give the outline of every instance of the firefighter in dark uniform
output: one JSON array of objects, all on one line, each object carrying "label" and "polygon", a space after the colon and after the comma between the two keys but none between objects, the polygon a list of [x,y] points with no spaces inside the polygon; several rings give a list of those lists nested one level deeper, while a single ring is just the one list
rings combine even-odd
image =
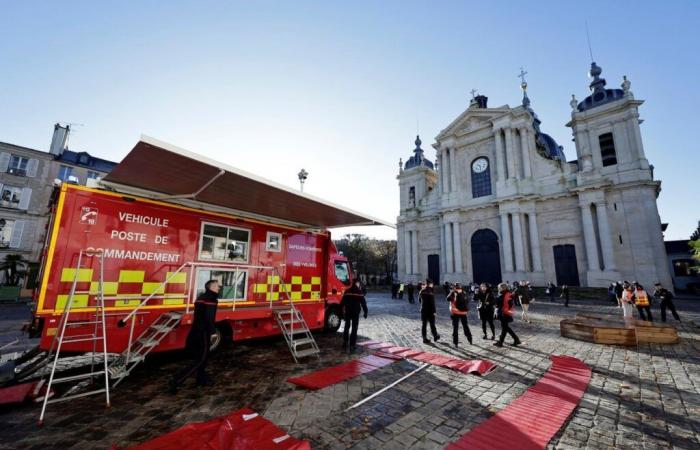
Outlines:
[{"label": "firefighter in dark uniform", "polygon": [[200,295],[195,302],[193,323],[186,340],[186,349],[190,352],[193,359],[191,364],[177,371],[169,383],[169,391],[173,394],[177,392],[178,386],[184,382],[186,378],[196,373],[196,386],[206,386],[212,384],[206,374],[206,366],[209,355],[211,336],[216,333],[215,322],[220,286],[218,280],[209,280],[205,285],[205,292]]},{"label": "firefighter in dark uniform", "polygon": [[453,291],[449,294],[447,298],[450,303],[450,309],[453,328],[453,343],[456,348],[459,342],[458,338],[459,332],[459,324],[461,322],[465,336],[470,344],[472,344],[472,336],[469,327],[467,318],[468,310],[468,295],[464,292],[460,283],[456,283]]},{"label": "firefighter in dark uniform", "polygon": [[431,343],[427,338],[427,325],[430,324],[431,332],[436,343],[440,338],[435,325],[436,311],[435,299],[433,290],[434,286],[432,280],[428,279],[426,281],[426,286],[421,291],[419,295],[419,300],[421,304],[421,310],[422,328],[421,330],[424,343]]},{"label": "firefighter in dark uniform", "polygon": [[[362,289],[362,283],[357,277],[350,288],[345,291],[340,304],[341,309],[345,323],[343,334],[343,350],[347,349],[349,339],[350,351],[354,351],[356,347],[357,334],[359,321],[360,311],[364,311],[364,318],[367,319],[368,311],[365,296]],[[350,332],[350,327],[353,330]]]}]

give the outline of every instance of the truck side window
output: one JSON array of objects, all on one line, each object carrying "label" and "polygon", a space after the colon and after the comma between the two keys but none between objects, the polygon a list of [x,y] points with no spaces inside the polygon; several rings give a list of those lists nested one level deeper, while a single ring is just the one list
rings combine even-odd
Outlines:
[{"label": "truck side window", "polygon": [[349,276],[348,263],[345,261],[335,261],[335,275],[337,279],[346,285],[350,285],[350,280]]},{"label": "truck side window", "polygon": [[247,291],[247,271],[223,270],[203,268],[198,270],[197,279],[197,296],[201,295],[205,291],[204,286],[207,281],[213,279],[218,280],[221,287],[220,296],[220,301],[233,300],[245,300]]},{"label": "truck side window", "polygon": [[200,253],[200,259],[209,260],[215,260],[229,262],[247,262],[250,237],[250,230],[243,229],[205,223],[202,230]]}]

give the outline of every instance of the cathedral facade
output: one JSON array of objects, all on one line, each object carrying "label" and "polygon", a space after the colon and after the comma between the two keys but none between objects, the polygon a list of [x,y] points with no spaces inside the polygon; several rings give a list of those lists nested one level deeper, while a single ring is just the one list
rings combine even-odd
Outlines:
[{"label": "cathedral facade", "polygon": [[619,280],[635,280],[647,286],[657,282],[671,286],[657,202],[661,182],[653,179],[653,170],[645,156],[640,129],[639,107],[643,102],[634,98],[628,79],[624,78],[620,89],[608,89],[600,67],[592,62],[590,95],[580,102],[572,95],[570,128],[575,142],[577,161],[566,161],[562,147],[540,129],[541,123],[530,104],[524,79],[522,104],[516,107],[488,107],[486,96],[474,96],[468,109],[438,134],[433,145],[438,155],[435,163],[426,158],[418,136],[413,154],[399,169],[400,213],[397,223],[398,275],[402,281],[416,281],[429,277],[438,282],[491,282],[529,280],[535,285],[543,285],[551,281],[558,285],[602,287]]}]

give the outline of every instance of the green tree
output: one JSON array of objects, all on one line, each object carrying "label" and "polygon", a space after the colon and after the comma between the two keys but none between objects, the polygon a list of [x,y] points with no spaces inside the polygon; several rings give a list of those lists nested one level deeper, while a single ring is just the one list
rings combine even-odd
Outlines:
[{"label": "green tree", "polygon": [[693,233],[690,238],[689,245],[691,249],[691,254],[695,262],[694,268],[697,270],[700,269],[700,221],[698,227]]},{"label": "green tree", "polygon": [[26,273],[26,267],[30,263],[21,256],[23,255],[15,254],[7,254],[2,262],[0,262],[0,271],[5,272],[5,285],[10,286],[15,286],[19,285],[20,280]]},{"label": "green tree", "polygon": [[395,270],[396,262],[396,241],[371,239],[364,235],[360,234],[349,234],[335,241],[337,249],[345,255],[353,266],[353,268],[357,273],[367,275],[381,275],[386,279],[390,279],[392,274]]}]

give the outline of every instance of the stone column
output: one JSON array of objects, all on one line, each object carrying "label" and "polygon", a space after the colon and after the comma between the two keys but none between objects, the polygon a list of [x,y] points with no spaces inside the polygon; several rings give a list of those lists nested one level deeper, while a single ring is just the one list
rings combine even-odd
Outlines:
[{"label": "stone column", "polygon": [[498,181],[503,181],[506,179],[505,164],[505,152],[502,133],[502,129],[496,129],[495,132],[496,156],[497,176]]},{"label": "stone column", "polygon": [[462,273],[463,269],[462,264],[461,237],[460,232],[460,226],[459,222],[453,222],[453,234],[455,270],[456,273]]},{"label": "stone column", "polygon": [[451,191],[453,192],[458,190],[457,182],[456,169],[457,168],[456,163],[456,152],[454,148],[450,152],[450,179]]},{"label": "stone column", "polygon": [[448,193],[450,190],[448,175],[449,175],[449,163],[448,150],[443,148],[442,153],[442,163],[441,176],[443,188],[443,193]]},{"label": "stone column", "polygon": [[590,143],[589,144],[587,133],[579,129],[576,133],[576,145],[579,151],[579,161],[581,161],[581,167],[582,171],[588,171],[592,170],[593,166],[591,150]]},{"label": "stone column", "polygon": [[614,258],[613,245],[607,213],[607,204],[603,201],[595,202],[598,222],[598,226],[601,242],[604,267],[608,271],[616,269]]},{"label": "stone column", "polygon": [[412,261],[413,273],[420,273],[419,262],[418,240],[417,237],[418,233],[416,229],[412,233]]},{"label": "stone column", "polygon": [[528,136],[529,132],[526,127],[520,128],[521,145],[523,166],[523,174],[526,179],[532,176],[530,157],[529,139]]},{"label": "stone column", "polygon": [[447,273],[446,254],[446,242],[445,229],[444,224],[440,224],[440,255],[441,273]]},{"label": "stone column", "polygon": [[442,178],[443,164],[442,153],[438,152],[437,158],[438,170],[438,191],[439,195],[442,195],[443,191],[443,182]]},{"label": "stone column", "polygon": [[529,220],[529,225],[530,239],[532,259],[532,266],[533,271],[542,271],[541,253],[538,228],[537,226],[536,213],[533,211],[528,214]]},{"label": "stone column", "polygon": [[445,228],[446,262],[446,273],[453,273],[453,252],[452,231],[449,223],[445,223]]},{"label": "stone column", "polygon": [[586,203],[580,205],[583,227],[584,238],[589,271],[599,271],[600,269],[594,226],[590,209],[590,204]]},{"label": "stone column", "polygon": [[512,252],[510,231],[508,221],[508,214],[504,212],[500,212],[501,224],[501,245],[503,253],[504,259],[504,266],[506,272],[513,272],[513,267]]},{"label": "stone column", "polygon": [[405,231],[404,238],[404,257],[406,268],[406,274],[413,274],[412,267],[411,244],[412,240],[411,239],[411,231]]},{"label": "stone column", "polygon": [[508,155],[507,158],[508,178],[517,178],[516,168],[515,163],[516,155],[514,149],[513,130],[509,128],[505,128],[505,151]]},{"label": "stone column", "polygon": [[523,243],[521,223],[520,217],[520,213],[517,212],[512,214],[512,220],[513,236],[515,256],[515,271],[524,271],[525,267],[524,248]]}]

